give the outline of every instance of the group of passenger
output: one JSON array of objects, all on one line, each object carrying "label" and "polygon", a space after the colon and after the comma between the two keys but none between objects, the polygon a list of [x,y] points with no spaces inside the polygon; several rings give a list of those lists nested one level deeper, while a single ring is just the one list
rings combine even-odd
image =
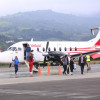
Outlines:
[{"label": "group of passenger", "polygon": [[[69,74],[69,71],[72,76],[73,74],[73,70],[75,67],[75,66],[73,58],[72,59],[69,52],[68,55],[64,55],[66,56],[62,59],[61,60],[63,64],[63,70],[64,68],[63,73],[64,74],[66,75]],[[87,63],[87,72],[90,71],[91,67],[90,66],[90,56],[89,55],[83,56],[81,53],[78,61],[78,66],[79,64],[81,71],[82,76],[84,71],[84,67]]]},{"label": "group of passenger", "polygon": [[69,75],[69,71],[72,76],[73,74],[74,64],[73,57],[72,59],[69,52],[68,55],[64,55],[66,56],[62,59],[60,60],[62,61],[64,70],[63,69],[63,74],[67,75],[68,73]]},{"label": "group of passenger", "polygon": [[[69,52],[68,55],[64,55],[66,56],[62,59],[61,60],[63,64],[63,70],[64,68],[63,73],[63,74],[67,75],[67,74],[71,73],[69,74],[73,75],[73,69],[75,68],[74,65],[75,65],[74,62],[73,57],[72,59]],[[33,66],[33,59],[34,61],[33,56],[33,49],[32,51],[29,45],[27,45],[27,46],[24,50],[24,54],[27,56],[25,57],[27,62],[29,62],[29,68],[30,76],[33,76],[32,70]],[[91,67],[90,69],[90,56],[89,55],[83,56],[81,53],[78,61],[78,65],[80,66],[81,70],[81,74],[83,74],[84,70],[85,63],[86,65],[87,63],[87,71],[90,71]],[[17,76],[18,68],[19,61],[16,55],[14,60],[11,61],[14,61],[15,72],[15,76],[16,74]]]},{"label": "group of passenger", "polygon": [[33,67],[33,59],[34,61],[33,56],[33,50],[31,50],[31,48],[28,43],[25,51],[26,53],[26,60],[29,64],[29,70],[31,78],[33,75],[32,69]]},{"label": "group of passenger", "polygon": [[[33,56],[33,50],[31,50],[31,49],[28,44],[26,48],[24,48],[24,57],[25,55],[24,59],[25,58],[28,63],[29,61],[29,69],[30,75],[32,78],[33,74],[32,72],[33,64],[33,59],[34,61]],[[15,73],[15,77],[17,77],[18,67],[19,61],[17,56],[16,55],[14,60],[11,61],[14,61]]]}]

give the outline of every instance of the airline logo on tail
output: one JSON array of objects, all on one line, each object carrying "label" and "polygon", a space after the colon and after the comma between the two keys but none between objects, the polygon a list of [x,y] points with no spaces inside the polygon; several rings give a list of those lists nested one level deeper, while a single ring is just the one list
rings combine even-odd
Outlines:
[{"label": "airline logo on tail", "polygon": [[[96,54],[89,55],[94,59],[99,58],[100,56],[100,54],[98,53],[94,53]],[[95,43],[95,47],[99,47],[100,45],[100,39]],[[96,48],[99,49],[100,49],[100,48]]]},{"label": "airline logo on tail", "polygon": [[95,47],[98,46],[100,46],[100,39],[95,43]]}]

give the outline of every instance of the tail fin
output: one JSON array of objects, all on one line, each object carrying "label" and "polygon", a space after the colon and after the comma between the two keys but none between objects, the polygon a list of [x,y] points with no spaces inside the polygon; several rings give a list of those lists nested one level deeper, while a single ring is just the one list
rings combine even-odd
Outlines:
[{"label": "tail fin", "polygon": [[95,46],[100,46],[100,38],[95,44]]},{"label": "tail fin", "polygon": [[96,45],[94,46],[100,46],[100,27],[98,28],[91,29],[92,36],[93,34],[94,36],[94,31],[97,30],[98,30],[98,32],[95,38],[91,39],[90,41],[94,42],[92,43]]}]

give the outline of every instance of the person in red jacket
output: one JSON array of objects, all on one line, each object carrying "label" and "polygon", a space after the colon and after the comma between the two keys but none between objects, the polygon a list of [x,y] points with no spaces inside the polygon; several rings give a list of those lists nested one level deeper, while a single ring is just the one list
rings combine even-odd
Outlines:
[{"label": "person in red jacket", "polygon": [[31,52],[29,54],[29,60],[28,58],[29,66],[30,75],[32,78],[33,74],[32,72],[33,64],[33,56]]}]

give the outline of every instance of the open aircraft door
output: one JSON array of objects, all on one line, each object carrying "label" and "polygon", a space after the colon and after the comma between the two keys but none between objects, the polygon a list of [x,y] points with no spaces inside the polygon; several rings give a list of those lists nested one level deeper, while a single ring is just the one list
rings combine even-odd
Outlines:
[{"label": "open aircraft door", "polygon": [[27,45],[30,45],[28,43],[24,43],[23,46],[23,59],[26,60],[26,49]]}]

